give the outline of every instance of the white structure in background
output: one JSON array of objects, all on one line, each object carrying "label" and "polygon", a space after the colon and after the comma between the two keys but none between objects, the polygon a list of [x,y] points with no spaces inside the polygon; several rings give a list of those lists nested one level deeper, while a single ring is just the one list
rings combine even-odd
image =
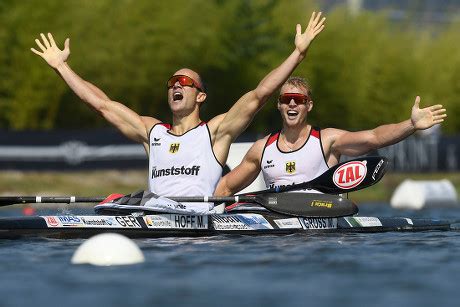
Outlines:
[{"label": "white structure in background", "polygon": [[[233,143],[230,148],[229,155],[226,163],[230,170],[234,169],[242,160],[245,155],[249,149],[253,144],[252,142],[247,142],[243,143]],[[266,189],[262,173],[259,173],[258,177],[246,188],[239,192],[245,193],[262,190]]]},{"label": "white structure in background", "polygon": [[83,244],[78,247],[71,260],[71,264],[89,264],[99,266],[125,265],[141,263],[145,261],[144,255],[138,246],[130,239],[122,235],[114,233],[104,233],[92,237],[84,242]]},{"label": "white structure in background", "polygon": [[458,197],[455,188],[452,183],[448,180],[418,181],[407,179],[400,184],[393,193],[391,200],[391,207],[399,209],[414,209],[418,210],[425,207],[450,206],[458,205]]}]

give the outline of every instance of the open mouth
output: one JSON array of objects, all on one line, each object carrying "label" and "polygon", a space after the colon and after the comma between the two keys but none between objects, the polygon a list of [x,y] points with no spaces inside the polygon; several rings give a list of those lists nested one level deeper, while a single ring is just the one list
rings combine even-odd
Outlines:
[{"label": "open mouth", "polygon": [[295,117],[299,114],[298,112],[293,110],[291,110],[287,111],[288,118],[289,117]]},{"label": "open mouth", "polygon": [[173,101],[178,101],[183,99],[183,94],[181,92],[177,91],[173,92]]}]

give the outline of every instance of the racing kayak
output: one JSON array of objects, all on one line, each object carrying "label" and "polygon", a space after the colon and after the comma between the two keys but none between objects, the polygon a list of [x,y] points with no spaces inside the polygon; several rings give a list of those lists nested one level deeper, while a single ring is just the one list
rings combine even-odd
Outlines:
[{"label": "racing kayak", "polygon": [[[358,209],[352,201],[338,196],[313,193],[279,193],[301,189],[315,189],[324,193],[336,194],[350,192],[371,186],[380,180],[385,171],[387,160],[381,157],[368,157],[338,164],[311,181],[232,197],[175,197],[165,198],[146,191],[141,191],[115,198],[62,197],[22,196],[0,196],[0,206],[29,203],[72,203],[103,202],[95,207],[95,212],[105,215],[59,215],[24,217],[10,217],[0,218],[0,238],[48,237],[55,238],[87,238],[100,233],[114,232],[133,238],[183,237],[212,236],[226,234],[249,235],[282,235],[298,233],[329,233],[407,231],[452,230],[452,222],[447,220],[375,217],[365,217],[357,216]],[[178,202],[222,202],[229,203],[250,202],[250,206],[229,206],[226,214],[198,215],[175,213],[156,213],[157,207],[150,211],[148,205],[151,200],[157,206],[160,201],[175,210],[184,205]]]},{"label": "racing kayak", "polygon": [[370,233],[396,231],[445,231],[452,230],[452,223],[446,220],[379,217],[351,216],[335,218],[322,218],[295,217],[259,209],[242,209],[223,214],[205,215],[168,214],[164,213],[143,215],[132,214],[126,215],[64,215],[21,217],[8,217],[0,218],[0,238],[7,239],[38,237],[61,238],[87,238],[100,233],[108,232],[121,234],[131,238],[191,237],[226,235],[285,235],[299,233]]}]

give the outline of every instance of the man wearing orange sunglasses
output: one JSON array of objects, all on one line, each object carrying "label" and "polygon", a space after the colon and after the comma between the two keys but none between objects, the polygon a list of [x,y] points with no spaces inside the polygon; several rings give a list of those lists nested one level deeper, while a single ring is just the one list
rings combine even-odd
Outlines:
[{"label": "man wearing orange sunglasses", "polygon": [[[219,180],[229,152],[230,145],[246,128],[252,120],[256,112],[265,104],[268,99],[284,82],[305,57],[310,43],[323,30],[325,18],[321,18],[321,13],[314,12],[305,31],[301,31],[301,25],[296,25],[295,49],[283,63],[267,75],[255,89],[242,96],[226,113],[218,115],[206,123],[201,120],[199,112],[201,104],[206,100],[206,94],[201,78],[197,72],[186,68],[178,70],[167,82],[168,94],[168,103],[172,113],[172,122],[168,125],[153,117],[141,116],[121,103],[113,101],[98,88],[80,78],[70,67],[67,62],[70,52],[68,39],[66,38],[64,50],[59,49],[50,33],[46,36],[41,33],[41,40],[35,40],[40,50],[32,49],[33,52],[43,58],[63,79],[76,94],[89,106],[129,138],[143,145],[149,157],[149,191],[164,196],[177,196],[212,195]],[[203,210],[197,209],[193,212],[207,213],[213,205],[200,204]]]},{"label": "man wearing orange sunglasses", "polygon": [[406,138],[418,130],[427,129],[444,121],[446,111],[440,104],[419,109],[420,97],[416,97],[412,110],[410,119],[394,124],[383,125],[371,130],[353,132],[332,128],[321,130],[310,125],[307,121],[307,115],[313,109],[313,104],[310,87],[303,78],[295,77],[290,77],[281,88],[277,106],[282,118],[282,129],[255,142],[238,166],[221,179],[215,192],[217,196],[233,195],[246,187],[253,182],[261,171],[267,188],[274,188],[302,182],[307,182],[319,176],[329,168],[339,163],[341,155],[354,156],[359,156],[376,149],[396,143]]}]

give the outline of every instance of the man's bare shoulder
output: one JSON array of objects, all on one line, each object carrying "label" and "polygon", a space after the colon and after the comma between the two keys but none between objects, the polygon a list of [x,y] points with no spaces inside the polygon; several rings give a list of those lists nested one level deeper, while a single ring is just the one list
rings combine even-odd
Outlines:
[{"label": "man's bare shoulder", "polygon": [[207,123],[210,130],[212,134],[216,133],[219,128],[219,127],[226,115],[226,113],[222,113],[224,114],[220,114],[214,117],[210,120]]},{"label": "man's bare shoulder", "polygon": [[254,142],[253,147],[261,147],[263,148],[267,142],[269,137],[272,135],[268,135]]},{"label": "man's bare shoulder", "polygon": [[326,128],[321,130],[321,136],[323,140],[334,140],[336,139],[345,133],[349,132],[347,131],[342,129],[332,128]]},{"label": "man's bare shoulder", "polygon": [[148,131],[155,125],[159,123],[161,123],[161,121],[155,118],[147,116],[141,116],[142,122],[143,122],[146,129]]},{"label": "man's bare shoulder", "polygon": [[247,155],[245,155],[249,158],[247,159],[260,161],[264,149],[268,139],[271,136],[269,135],[268,135],[263,138],[259,139],[253,143],[253,144],[248,151]]}]

